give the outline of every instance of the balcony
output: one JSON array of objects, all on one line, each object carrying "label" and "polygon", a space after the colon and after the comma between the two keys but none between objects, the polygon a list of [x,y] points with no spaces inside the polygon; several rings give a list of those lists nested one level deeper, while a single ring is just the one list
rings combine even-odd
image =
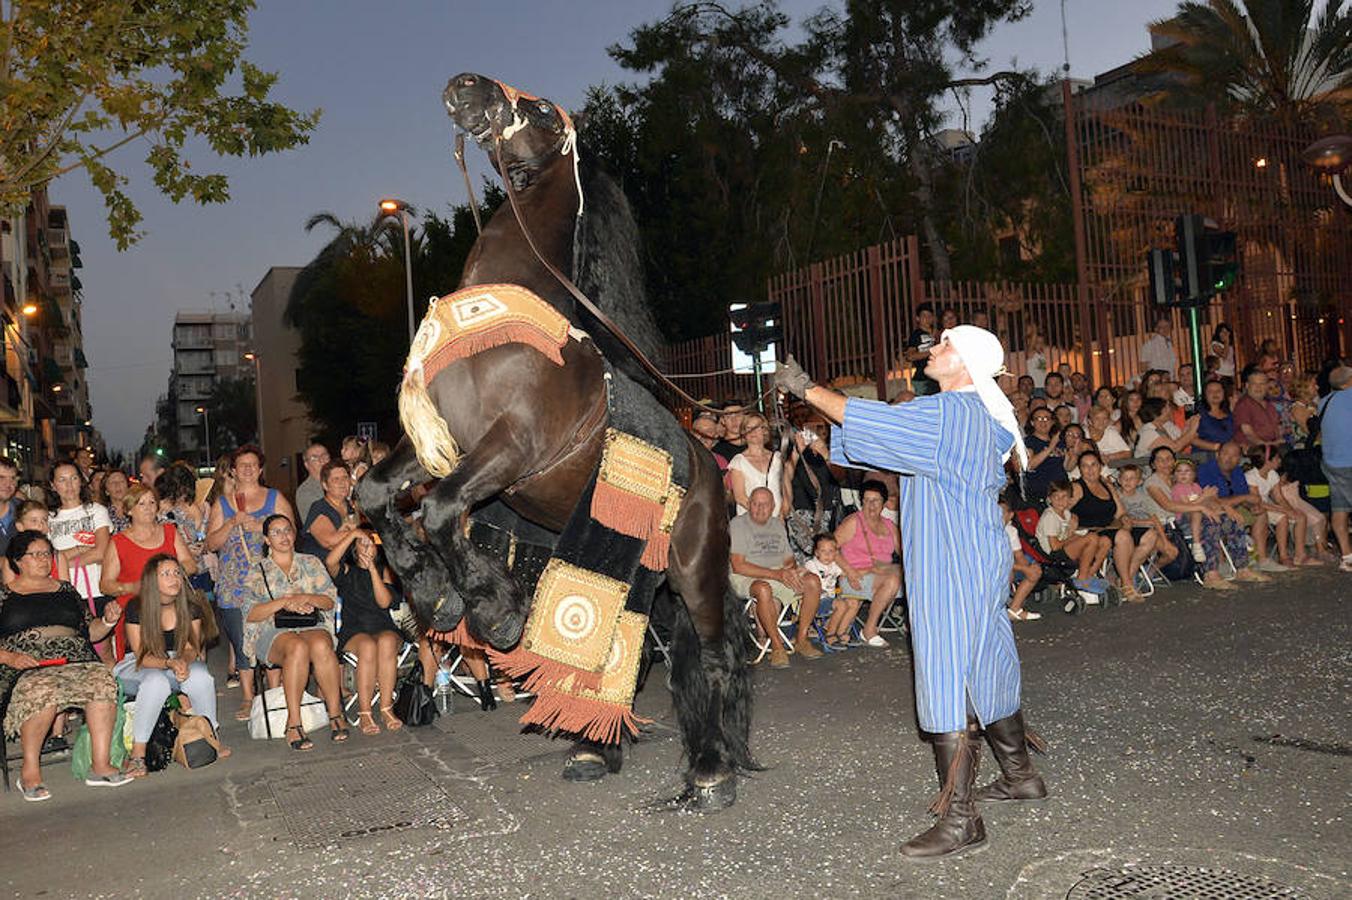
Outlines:
[{"label": "balcony", "polygon": [[31,420],[25,408],[23,389],[21,383],[7,373],[0,373],[0,424],[7,425],[18,425],[22,427],[31,427]]},{"label": "balcony", "polygon": [[52,290],[58,294],[69,293],[72,287],[72,277],[69,271],[59,271],[54,269],[49,272],[49,280]]},{"label": "balcony", "polygon": [[66,342],[61,342],[54,345],[53,350],[53,357],[62,370],[66,372],[73,372],[76,367],[76,363],[72,346]]},{"label": "balcony", "polygon": [[58,425],[55,430],[57,446],[63,451],[77,449],[80,445],[80,435],[81,429],[77,426],[70,426]]}]

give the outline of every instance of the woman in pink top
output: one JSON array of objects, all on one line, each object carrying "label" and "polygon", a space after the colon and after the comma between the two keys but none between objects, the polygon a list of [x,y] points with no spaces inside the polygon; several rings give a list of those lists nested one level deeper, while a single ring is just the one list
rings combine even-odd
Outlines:
[{"label": "woman in pink top", "polygon": [[882,648],[889,645],[878,633],[879,619],[899,592],[901,583],[901,569],[893,560],[895,554],[900,554],[900,540],[897,525],[882,516],[888,492],[886,486],[879,481],[869,480],[861,486],[861,510],[847,518],[836,528],[835,537],[840,549],[839,562],[845,577],[841,596],[870,599],[870,606],[862,636],[869,647]]}]

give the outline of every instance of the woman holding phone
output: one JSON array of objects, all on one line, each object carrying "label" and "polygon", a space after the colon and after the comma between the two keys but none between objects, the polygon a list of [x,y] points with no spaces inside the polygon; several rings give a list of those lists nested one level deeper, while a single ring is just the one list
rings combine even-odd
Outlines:
[{"label": "woman holding phone", "polygon": [[219,555],[219,577],[215,588],[223,631],[230,640],[237,666],[241,671],[242,702],[235,719],[242,721],[248,720],[254,692],[251,674],[251,661],[244,651],[244,617],[242,609],[248,602],[249,594],[245,583],[251,569],[256,568],[264,553],[263,521],[277,513],[293,519],[292,507],[278,491],[265,487],[260,480],[265,457],[256,445],[243,445],[231,455],[231,473],[234,479],[234,491],[231,496],[221,495],[211,508],[207,528],[206,547]]}]

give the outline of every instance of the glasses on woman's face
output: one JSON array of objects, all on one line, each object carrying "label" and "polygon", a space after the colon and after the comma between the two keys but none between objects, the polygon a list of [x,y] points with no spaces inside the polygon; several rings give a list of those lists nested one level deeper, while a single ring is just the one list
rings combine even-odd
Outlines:
[{"label": "glasses on woman's face", "polygon": [[289,537],[294,537],[295,532],[293,528],[289,526],[277,526],[268,532],[268,538]]},{"label": "glasses on woman's face", "polygon": [[40,561],[47,561],[53,558],[54,553],[50,550],[35,550],[26,552],[23,556],[33,558]]},{"label": "glasses on woman's face", "polygon": [[1039,415],[1032,416],[1032,421],[1036,423],[1040,422],[1045,423],[1050,423],[1052,420],[1051,416],[1043,414]]}]

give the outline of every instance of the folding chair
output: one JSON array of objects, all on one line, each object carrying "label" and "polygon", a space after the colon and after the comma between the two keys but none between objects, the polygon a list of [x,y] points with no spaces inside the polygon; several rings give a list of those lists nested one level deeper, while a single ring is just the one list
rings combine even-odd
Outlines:
[{"label": "folding chair", "polygon": [[[350,725],[358,725],[356,713],[352,711],[358,700],[355,681],[358,662],[357,657],[349,651],[344,651],[338,656],[344,675],[342,684],[343,700],[343,712]],[[416,652],[417,645],[404,640],[397,658],[396,671],[403,670],[409,657]],[[397,688],[397,684],[390,687],[390,696],[386,698],[392,706]],[[385,686],[380,686],[383,691]]]},{"label": "folding chair", "polygon": [[[827,643],[826,626],[833,611],[834,603],[840,598],[840,590],[838,586],[833,594],[823,597],[819,605],[812,627],[822,651],[830,653],[840,652],[847,648],[838,646],[834,647]],[[862,629],[860,622],[856,619],[849,623],[847,631],[852,641],[858,640]]]},{"label": "folding chair", "polygon": [[[758,664],[771,650],[773,637],[769,635],[761,635],[759,623],[755,614],[755,599],[747,598],[743,611],[751,623],[750,638],[757,652],[751,664]],[[795,653],[792,641],[784,631],[791,622],[792,611],[788,604],[780,604],[780,609],[775,628],[776,634],[789,654]]]}]

